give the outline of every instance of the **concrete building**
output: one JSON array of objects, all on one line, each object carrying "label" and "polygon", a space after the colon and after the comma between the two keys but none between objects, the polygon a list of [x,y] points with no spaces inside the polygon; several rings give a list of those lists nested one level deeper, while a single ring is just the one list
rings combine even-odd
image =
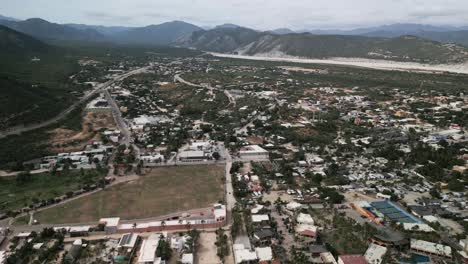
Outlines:
[{"label": "concrete building", "polygon": [[387,251],[387,248],[379,245],[375,244],[372,243],[367,250],[364,256],[364,257],[367,261],[370,264],[379,264],[382,262],[383,258]]},{"label": "concrete building", "polygon": [[210,154],[211,153],[209,153],[199,150],[195,151],[184,151],[178,154],[178,157],[179,161],[184,162],[200,162],[209,160],[212,158]]},{"label": "concrete building", "polygon": [[120,220],[120,218],[116,217],[112,218],[103,218],[99,220],[99,223],[105,225],[105,231],[108,233],[116,233],[117,231]]},{"label": "concrete building", "polygon": [[269,152],[266,150],[257,145],[250,145],[245,147],[244,147],[239,151],[239,155],[241,159],[246,160],[268,160],[269,158]]},{"label": "concrete building", "polygon": [[157,257],[156,256],[156,251],[159,244],[159,242],[161,238],[161,234],[153,233],[155,234],[151,234],[148,238],[143,241],[141,247],[140,252],[137,263],[140,264],[152,264],[161,263],[161,259]]},{"label": "concrete building", "polygon": [[429,256],[435,256],[448,258],[452,259],[452,251],[451,247],[422,240],[411,239],[410,246],[410,248],[413,252]]},{"label": "concrete building", "polygon": [[361,255],[343,255],[338,257],[338,264],[368,264],[366,259]]}]

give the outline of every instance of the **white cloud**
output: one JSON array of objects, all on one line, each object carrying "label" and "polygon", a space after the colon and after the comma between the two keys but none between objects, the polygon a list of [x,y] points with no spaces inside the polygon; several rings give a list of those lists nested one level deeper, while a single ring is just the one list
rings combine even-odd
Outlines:
[{"label": "white cloud", "polygon": [[56,22],[63,23],[71,22],[92,24],[137,26],[160,23],[172,20],[182,20],[201,25],[213,25],[225,23],[233,23],[259,29],[269,29],[281,27],[288,27],[296,29],[333,28],[349,28],[394,23],[427,23],[439,25],[463,25],[468,24],[466,17],[468,10],[468,1],[462,0],[316,0],[144,0],[85,0],[75,1],[53,0],[0,0],[5,2],[0,5],[0,14],[22,18],[39,17]]}]

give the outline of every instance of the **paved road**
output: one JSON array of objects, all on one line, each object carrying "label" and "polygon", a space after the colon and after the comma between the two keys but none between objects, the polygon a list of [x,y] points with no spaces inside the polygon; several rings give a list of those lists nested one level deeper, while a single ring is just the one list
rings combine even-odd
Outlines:
[{"label": "paved road", "polygon": [[57,122],[64,118],[81,104],[110,85],[117,81],[122,80],[132,75],[140,73],[149,67],[144,67],[118,76],[111,80],[99,85],[93,90],[81,98],[76,102],[55,117],[46,121],[40,123],[28,125],[23,127],[16,127],[7,129],[0,132],[0,139],[11,135],[15,135],[30,131],[44,127],[48,126]]},{"label": "paved road", "polygon": [[[178,74],[174,76],[174,80],[179,82],[194,87],[203,88],[207,88],[210,92],[213,97],[214,97],[213,90],[220,90],[216,88],[211,86],[206,86],[192,83],[185,80],[179,75],[181,74]],[[234,97],[232,96],[228,90],[224,90],[224,93],[228,99],[231,105],[235,107],[236,105],[236,101]]]},{"label": "paved road", "polygon": [[180,74],[178,74],[174,76],[174,80],[179,82],[190,86],[195,87],[201,88],[203,86],[189,82],[180,77]]}]

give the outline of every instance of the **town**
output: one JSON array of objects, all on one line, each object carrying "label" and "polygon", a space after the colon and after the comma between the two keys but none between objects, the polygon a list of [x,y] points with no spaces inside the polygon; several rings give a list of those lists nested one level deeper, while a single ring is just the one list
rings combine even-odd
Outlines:
[{"label": "town", "polygon": [[322,263],[326,264],[435,263],[468,263],[468,215],[467,194],[468,172],[468,95],[465,76],[456,74],[385,71],[338,66],[249,61],[203,56],[156,56],[141,60],[122,60],[111,64],[92,60],[81,62],[82,71],[73,77],[75,82],[86,84],[88,89],[81,96],[87,99],[72,112],[74,124],[55,128],[47,132],[50,148],[45,156],[40,153],[20,163],[2,167],[0,183],[19,190],[16,195],[0,188],[0,259],[0,263],[201,263]]}]

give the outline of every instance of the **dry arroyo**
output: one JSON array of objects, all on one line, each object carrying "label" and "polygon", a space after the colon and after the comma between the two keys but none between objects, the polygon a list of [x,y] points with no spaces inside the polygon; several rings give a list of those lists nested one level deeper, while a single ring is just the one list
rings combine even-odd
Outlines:
[{"label": "dry arroyo", "polygon": [[403,62],[383,60],[376,60],[361,58],[341,58],[319,59],[313,59],[303,58],[279,54],[261,54],[253,56],[213,53],[209,53],[212,55],[218,57],[241,59],[251,60],[266,61],[288,62],[310,64],[326,64],[335,65],[352,66],[384,70],[406,71],[417,72],[447,72],[468,74],[468,63],[460,64],[438,64],[440,65],[423,64],[411,62]]}]

